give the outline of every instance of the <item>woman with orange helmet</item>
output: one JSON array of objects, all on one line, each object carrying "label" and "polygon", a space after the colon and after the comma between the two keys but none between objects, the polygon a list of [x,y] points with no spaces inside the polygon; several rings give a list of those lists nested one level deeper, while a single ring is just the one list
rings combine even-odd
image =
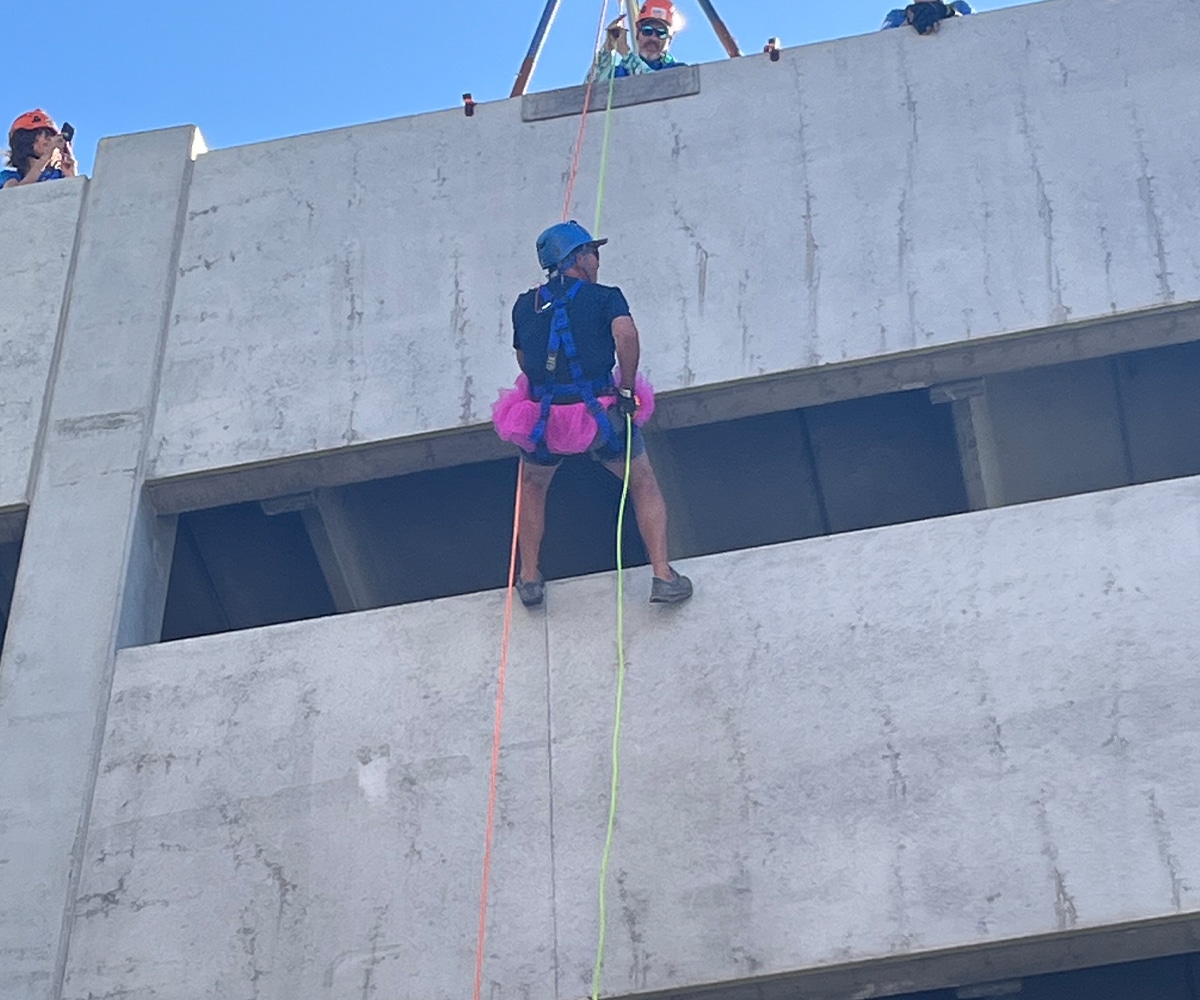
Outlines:
[{"label": "woman with orange helmet", "polygon": [[670,0],[646,0],[640,8],[636,24],[636,52],[630,50],[622,15],[607,26],[605,44],[597,56],[590,75],[591,79],[606,80],[613,76],[622,77],[687,65],[677,60],[667,51],[675,33],[683,27],[683,21]]},{"label": "woman with orange helmet", "polygon": [[0,172],[0,189],[76,176],[76,165],[69,141],[60,132],[53,120],[41,108],[19,115],[9,130],[9,149],[7,157],[10,168]]}]

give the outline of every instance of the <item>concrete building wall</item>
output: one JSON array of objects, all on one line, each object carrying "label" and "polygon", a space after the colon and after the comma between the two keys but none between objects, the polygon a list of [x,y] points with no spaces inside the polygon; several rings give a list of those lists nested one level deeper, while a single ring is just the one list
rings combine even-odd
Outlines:
[{"label": "concrete building wall", "polygon": [[[798,450],[777,465],[798,496],[774,537],[879,524],[866,492],[886,494],[905,517],[992,506],[1085,488],[1108,492],[696,558],[697,598],[672,616],[631,604],[629,710],[606,994],[626,994],[793,974],[858,997],[965,980],[938,956],[1018,942],[1025,964],[1103,961],[1121,946],[1143,956],[1195,943],[1198,493],[1197,478],[1113,490],[1127,481],[1193,472],[1195,408],[1187,368],[1128,351],[1200,341],[1198,4],[1058,0],[948,23],[934,38],[884,33],[699,68],[700,94],[626,106],[614,113],[604,277],[626,287],[645,336],[644,367],[664,391],[658,426],[666,434],[747,416]],[[205,996],[463,996],[470,970],[500,596],[489,593],[157,646],[177,512],[270,497],[305,530],[313,588],[329,612],[379,601],[367,558],[342,564],[355,519],[385,521],[390,493],[361,481],[505,454],[484,428],[491,397],[513,374],[507,315],[515,292],[536,280],[531,240],[558,212],[575,126],[568,117],[525,122],[520,102],[499,103],[206,154],[193,127],[103,141],[94,178],[4,194],[0,222],[27,255],[0,264],[0,598],[22,540],[0,670],[0,997],[24,1000]],[[580,996],[590,973],[611,693],[611,577],[553,582],[548,616],[517,619],[488,965],[491,995]],[[876,435],[839,416],[847,400],[934,386],[919,419]],[[713,503],[676,530],[693,552],[747,542]],[[705,440],[683,433],[666,451],[663,476],[678,495]],[[591,128],[573,213],[589,221],[600,128]],[[431,560],[430,530],[376,553]],[[930,482],[920,509],[880,470]],[[955,478],[952,446],[976,464]],[[743,475],[777,467],[743,455]],[[662,186],[648,218],[647,172]],[[911,459],[935,436],[937,462]],[[742,514],[773,506],[763,487]]]},{"label": "concrete building wall", "polygon": [[[703,582],[691,604],[666,613],[639,603],[645,577],[635,573],[626,621],[629,666],[604,994],[616,996],[787,973],[822,972],[875,957],[906,956],[1197,913],[1200,801],[1197,796],[1200,630],[1200,477],[695,559],[684,566]],[[504,594],[495,592],[120,652],[64,993],[75,1000],[98,996],[463,997],[472,981],[493,693]],[[510,664],[485,995],[577,998],[588,991],[597,933],[596,883],[604,831],[614,687],[613,578],[607,574],[551,584],[546,614],[517,611]],[[899,993],[912,976],[897,964],[845,968],[837,997]],[[1103,961],[1106,944],[1097,937],[1086,951]]]},{"label": "concrete building wall", "polygon": [[[626,289],[645,336],[644,367],[662,390],[690,389],[821,366],[860,362],[1200,299],[1200,208],[1193,176],[1200,151],[1200,71],[1192,43],[1200,28],[1195,2],[1166,3],[1150,19],[1135,5],[1089,0],[1059,0],[947,23],[935,39],[894,31],[785,51],[778,63],[759,56],[700,67],[701,94],[614,111],[603,229],[614,238],[601,274]],[[508,314],[516,292],[537,281],[532,239],[557,216],[578,121],[569,118],[523,123],[519,101],[480,105],[471,119],[453,111],[210,153],[195,168],[157,417],[153,476],[160,479],[485,422],[497,389],[512,379]],[[591,224],[601,131],[598,117],[588,136],[572,213]],[[659,207],[647,222],[646,199]]]}]

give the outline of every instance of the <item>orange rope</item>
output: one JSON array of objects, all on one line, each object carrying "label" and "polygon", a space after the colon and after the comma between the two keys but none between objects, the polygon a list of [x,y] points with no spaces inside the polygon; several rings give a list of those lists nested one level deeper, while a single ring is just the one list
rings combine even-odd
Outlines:
[{"label": "orange rope", "polygon": [[[518,463],[517,481],[504,626],[498,676],[488,801],[480,910],[479,917],[473,999],[481,1000],[484,952],[496,799],[505,684],[511,628],[514,588],[518,547],[518,533],[521,505],[521,471]],[[590,73],[564,200],[563,221],[569,219],[570,205],[578,172],[594,80]],[[608,0],[602,0],[594,52],[599,50],[604,35]]]},{"label": "orange rope", "polygon": [[479,919],[473,1000],[480,1000],[481,996],[488,896],[493,836],[505,685],[512,617],[514,587],[518,546],[518,531],[521,507],[521,468],[518,462],[517,482],[504,625],[498,676],[486,826],[481,898]]},{"label": "orange rope", "polygon": [[[567,185],[562,216],[563,221],[570,219],[570,207],[576,179],[578,173],[594,81],[594,73],[589,72],[580,119],[580,124],[574,149],[571,168]],[[598,52],[604,40],[608,4],[608,0],[602,0],[596,40],[593,52]]]}]

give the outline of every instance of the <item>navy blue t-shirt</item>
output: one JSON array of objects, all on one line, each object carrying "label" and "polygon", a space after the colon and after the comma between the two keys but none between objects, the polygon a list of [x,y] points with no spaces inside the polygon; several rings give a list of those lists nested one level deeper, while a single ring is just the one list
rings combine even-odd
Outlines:
[{"label": "navy blue t-shirt", "polygon": [[[567,307],[573,338],[584,375],[589,380],[602,380],[610,377],[615,364],[615,345],[612,333],[612,320],[631,314],[626,300],[619,287],[584,283]],[[546,306],[546,297],[533,288],[519,297],[513,309],[513,348],[523,353],[523,370],[534,384],[547,382],[546,364],[553,306]],[[553,374],[554,381],[567,384],[573,380],[563,351]],[[551,295],[568,291],[575,279],[551,279],[547,289]]]}]

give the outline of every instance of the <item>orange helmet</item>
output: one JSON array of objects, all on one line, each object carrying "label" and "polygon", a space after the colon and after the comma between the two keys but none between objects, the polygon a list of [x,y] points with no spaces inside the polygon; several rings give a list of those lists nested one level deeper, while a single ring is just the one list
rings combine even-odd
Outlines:
[{"label": "orange helmet", "polygon": [[637,19],[638,23],[648,20],[658,20],[663,22],[674,31],[676,25],[677,17],[674,5],[670,0],[646,0],[641,7]]},{"label": "orange helmet", "polygon": [[49,129],[58,132],[58,127],[45,111],[36,108],[19,116],[13,123],[9,131],[10,139],[17,130],[30,130]]}]

